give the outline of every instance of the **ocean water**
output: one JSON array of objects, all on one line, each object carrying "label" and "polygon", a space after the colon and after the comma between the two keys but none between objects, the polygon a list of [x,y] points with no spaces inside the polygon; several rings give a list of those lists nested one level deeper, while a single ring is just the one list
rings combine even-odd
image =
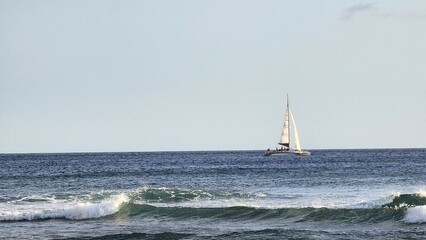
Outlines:
[{"label": "ocean water", "polygon": [[75,153],[59,154],[0,154],[0,239],[426,239],[426,149],[383,149],[379,150],[317,150],[307,157],[292,155],[264,157],[262,151],[206,152]]}]

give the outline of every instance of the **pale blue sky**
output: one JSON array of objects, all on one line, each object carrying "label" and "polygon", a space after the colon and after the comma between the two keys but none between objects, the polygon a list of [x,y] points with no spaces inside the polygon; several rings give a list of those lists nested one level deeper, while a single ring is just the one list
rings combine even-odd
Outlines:
[{"label": "pale blue sky", "polygon": [[0,0],[0,152],[140,151],[195,150],[250,150],[274,147],[279,140],[285,105],[285,93],[289,94],[293,113],[297,123],[303,149],[426,147],[426,1],[417,0],[361,1],[299,1],[76,1]]}]

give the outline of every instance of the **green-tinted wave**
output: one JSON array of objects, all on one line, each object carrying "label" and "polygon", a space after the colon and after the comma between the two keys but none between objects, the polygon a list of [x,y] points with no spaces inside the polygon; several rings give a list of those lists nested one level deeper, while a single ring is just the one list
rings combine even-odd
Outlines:
[{"label": "green-tinted wave", "polygon": [[417,206],[426,205],[426,197],[423,196],[419,194],[402,194],[398,196],[396,196],[394,197],[392,202],[387,204],[383,205],[383,207],[397,208],[398,207],[412,207]]},{"label": "green-tinted wave", "polygon": [[[305,222],[330,221],[354,223],[374,223],[388,221],[424,222],[424,205],[426,205],[426,198],[421,194],[403,194],[394,197],[391,202],[375,208],[328,208],[298,207],[296,203],[287,205],[297,207],[277,207],[282,206],[278,200],[262,202],[263,207],[255,207],[239,206],[245,203],[249,203],[255,198],[262,198],[266,196],[246,193],[217,193],[200,190],[194,190],[159,188],[146,188],[125,193],[117,194],[109,191],[80,195],[38,195],[10,198],[7,206],[20,205],[22,201],[28,209],[17,212],[0,214],[0,221],[9,221],[32,220],[59,218],[74,220],[93,218],[110,217],[126,218],[133,217],[155,217],[186,220],[195,218],[210,219],[219,219],[257,221],[274,219],[287,220],[293,222]],[[404,219],[408,214],[409,218]],[[276,204],[278,206],[268,206]]]},{"label": "green-tinted wave", "polygon": [[135,216],[168,218],[184,220],[196,218],[217,219],[240,220],[249,220],[254,221],[273,219],[285,219],[297,222],[312,221],[325,221],[323,220],[354,223],[371,222],[379,222],[393,220],[397,221],[403,219],[405,209],[380,208],[366,209],[340,209],[318,208],[288,208],[272,209],[245,207],[209,208],[173,207],[158,207],[147,204],[124,203],[121,207],[119,212],[115,214],[115,217],[130,217]]},{"label": "green-tinted wave", "polygon": [[263,194],[240,193],[236,192],[212,192],[204,190],[177,189],[168,188],[144,188],[131,192],[128,197],[133,201],[141,201],[149,203],[166,203],[183,202],[195,200],[205,200],[228,199],[247,199],[260,198],[264,196]]}]

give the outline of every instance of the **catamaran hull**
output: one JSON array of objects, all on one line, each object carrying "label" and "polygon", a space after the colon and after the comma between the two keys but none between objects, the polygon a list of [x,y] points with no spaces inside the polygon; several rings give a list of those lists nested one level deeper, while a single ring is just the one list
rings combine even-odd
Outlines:
[{"label": "catamaran hull", "polygon": [[279,151],[274,150],[270,151],[266,151],[264,155],[265,156],[280,155],[293,154],[303,156],[307,156],[311,155],[311,153],[307,151],[299,151],[295,150]]},{"label": "catamaran hull", "polygon": [[295,153],[302,156],[307,156],[311,155],[311,153],[307,151],[303,151],[301,152]]}]

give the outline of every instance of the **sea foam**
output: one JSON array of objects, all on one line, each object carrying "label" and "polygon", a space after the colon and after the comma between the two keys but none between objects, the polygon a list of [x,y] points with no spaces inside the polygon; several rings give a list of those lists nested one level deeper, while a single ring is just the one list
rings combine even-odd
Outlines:
[{"label": "sea foam", "polygon": [[128,197],[124,194],[119,194],[98,203],[84,202],[66,202],[45,204],[41,206],[27,206],[18,210],[0,211],[0,221],[8,221],[31,220],[43,219],[58,218],[62,218],[74,220],[104,217],[118,212],[120,205],[125,202],[128,202]]},{"label": "sea foam", "polygon": [[426,206],[415,206],[417,207],[409,208],[407,210],[406,215],[403,221],[407,223],[425,223],[426,221]]},{"label": "sea foam", "polygon": [[[404,222],[409,223],[425,223],[426,221],[426,205],[421,205],[423,206],[417,206],[410,208],[407,209],[406,215],[403,220]],[[416,192],[417,197],[418,196],[422,197],[426,197],[426,191],[422,189]]]}]

